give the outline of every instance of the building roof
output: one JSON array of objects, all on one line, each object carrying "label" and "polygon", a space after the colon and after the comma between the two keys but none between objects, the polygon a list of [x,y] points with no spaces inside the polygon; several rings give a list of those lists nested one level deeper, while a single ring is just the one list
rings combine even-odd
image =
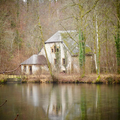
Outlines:
[{"label": "building roof", "polygon": [[[72,56],[77,56],[79,52],[79,43],[78,45],[79,41],[79,36],[76,30],[70,30],[66,31],[59,31],[57,32],[45,42],[45,44],[48,43],[64,42],[63,43],[64,45],[69,51]],[[92,52],[91,51],[91,50],[88,45],[87,45],[85,49],[87,49],[86,53]]]},{"label": "building roof", "polygon": [[45,43],[49,43],[62,42],[63,40],[61,38],[61,34],[68,33],[75,32],[75,30],[71,30],[67,31],[59,31],[57,32],[46,41],[45,42]]},{"label": "building roof", "polygon": [[32,56],[20,64],[23,65],[47,65],[47,63],[46,58],[42,55],[32,55]]},{"label": "building roof", "polygon": [[67,31],[59,31],[57,32],[51,37],[46,41],[45,40],[45,44],[48,43],[52,43],[63,42],[64,46],[68,49],[72,56],[73,55],[74,55],[78,53],[78,47],[75,47],[79,45],[77,45],[77,41],[74,40],[78,40],[77,36],[78,37],[76,30],[69,30]]},{"label": "building roof", "polygon": [[61,38],[64,43],[68,49],[72,56],[74,56],[78,55],[79,49],[78,44],[79,38],[78,40],[78,35],[76,31],[68,31],[70,32],[65,32],[61,33]]}]

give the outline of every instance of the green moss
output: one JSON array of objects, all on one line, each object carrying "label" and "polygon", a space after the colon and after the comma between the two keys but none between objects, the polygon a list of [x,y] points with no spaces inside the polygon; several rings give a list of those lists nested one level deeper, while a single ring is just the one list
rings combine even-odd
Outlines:
[{"label": "green moss", "polygon": [[100,79],[100,75],[99,75],[96,80],[97,81],[101,80]]},{"label": "green moss", "polygon": [[[59,45],[58,47],[55,43],[54,45],[56,49],[55,56],[56,60],[56,64],[55,65],[58,72],[59,72],[60,67],[59,64],[60,66],[61,54],[61,50]],[[59,50],[60,51],[57,51],[57,47]]]},{"label": "green moss", "polygon": [[81,78],[84,78],[85,76],[85,74],[82,74]]},{"label": "green moss", "polygon": [[19,76],[15,77],[18,79],[21,79],[21,77]]},{"label": "green moss", "polygon": [[101,81],[101,79],[100,75],[99,75],[96,80],[95,82],[96,84],[100,84],[104,82]]},{"label": "green moss", "polygon": [[86,46],[85,49],[85,53],[89,53],[92,52],[90,48],[91,47]]},{"label": "green moss", "polygon": [[1,79],[0,82],[0,84],[3,84],[7,82],[7,79]]},{"label": "green moss", "polygon": [[5,81],[2,79],[1,82],[2,83]]}]

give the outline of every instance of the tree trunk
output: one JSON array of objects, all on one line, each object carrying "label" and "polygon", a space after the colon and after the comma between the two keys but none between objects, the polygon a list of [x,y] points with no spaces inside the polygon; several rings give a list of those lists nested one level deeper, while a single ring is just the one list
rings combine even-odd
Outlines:
[{"label": "tree trunk", "polygon": [[117,71],[119,75],[120,73],[120,25],[119,21],[120,17],[120,4],[119,0],[116,0],[116,4],[117,8],[116,7],[118,21],[117,22],[117,35],[115,36],[116,50],[117,64]]},{"label": "tree trunk", "polygon": [[79,32],[79,57],[80,71],[81,75],[84,76],[85,72],[85,42],[83,36],[83,34],[80,30]]},{"label": "tree trunk", "polygon": [[100,72],[100,42],[99,37],[98,24],[97,15],[96,18],[96,35],[97,39],[96,37],[97,49],[97,53],[96,57],[97,65],[97,73],[99,76]]}]

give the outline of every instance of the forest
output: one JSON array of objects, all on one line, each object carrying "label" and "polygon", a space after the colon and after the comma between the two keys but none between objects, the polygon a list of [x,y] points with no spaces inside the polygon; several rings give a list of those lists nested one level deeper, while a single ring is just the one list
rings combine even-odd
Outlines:
[{"label": "forest", "polygon": [[[31,55],[36,54],[40,51],[43,46],[43,40],[45,41],[49,38],[56,32],[59,30],[76,30],[80,37],[81,41],[80,46],[87,44],[91,48],[95,62],[95,71],[97,74],[104,73],[120,73],[120,0],[0,0],[0,72],[13,69],[19,66],[21,62],[22,62],[31,56]],[[80,60],[85,58],[79,56]],[[84,69],[84,62],[81,68]],[[18,70],[15,74],[19,74]],[[40,34],[42,29],[42,35]],[[84,57],[84,51],[83,54]]]}]

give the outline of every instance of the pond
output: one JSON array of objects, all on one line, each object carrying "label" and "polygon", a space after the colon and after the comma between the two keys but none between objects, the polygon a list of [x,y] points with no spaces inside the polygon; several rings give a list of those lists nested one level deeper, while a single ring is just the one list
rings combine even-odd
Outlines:
[{"label": "pond", "polygon": [[19,115],[17,119],[18,120],[120,120],[120,85],[109,85],[77,84],[34,84],[31,83],[27,84],[11,84],[1,85],[0,88],[0,105],[6,100],[8,101],[1,107],[0,108],[0,120],[14,120],[16,117],[18,113]]}]

